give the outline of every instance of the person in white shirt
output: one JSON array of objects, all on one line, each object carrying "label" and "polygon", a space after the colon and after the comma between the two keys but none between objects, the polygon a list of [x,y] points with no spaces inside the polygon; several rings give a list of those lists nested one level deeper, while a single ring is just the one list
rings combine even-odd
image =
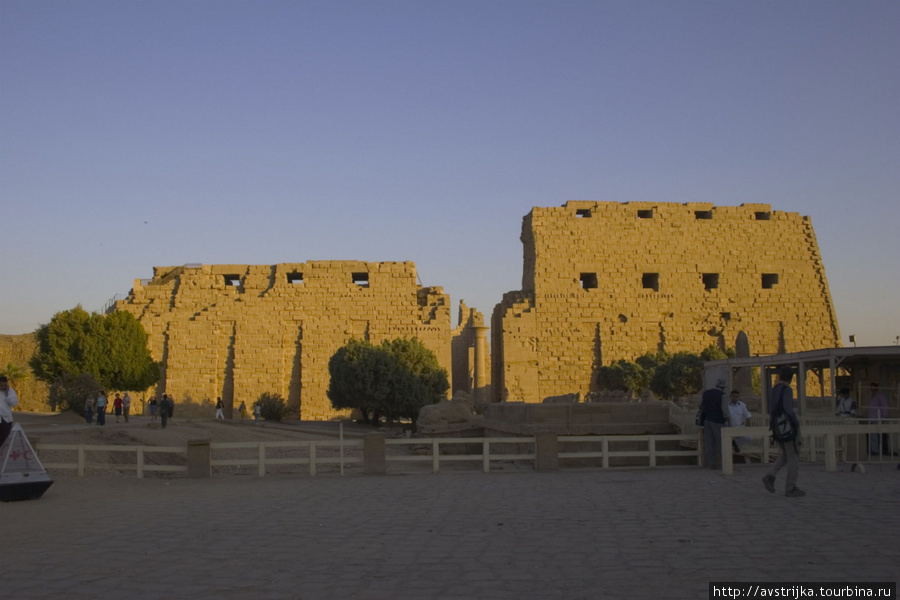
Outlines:
[{"label": "person in white shirt", "polygon": [[[730,394],[730,399],[727,406],[728,412],[726,416],[729,427],[744,427],[746,420],[750,419],[751,415],[746,406],[740,399],[740,393],[736,390],[732,390]],[[741,448],[751,441],[750,437],[743,436],[732,439],[733,448],[735,453],[740,453]]]},{"label": "person in white shirt", "polygon": [[11,433],[13,421],[12,408],[18,404],[18,399],[14,390],[9,387],[8,377],[0,375],[0,447]]},{"label": "person in white shirt", "polygon": [[849,388],[842,388],[839,393],[837,400],[836,415],[842,417],[851,417],[855,418],[857,415],[857,407],[855,401],[850,396]]}]

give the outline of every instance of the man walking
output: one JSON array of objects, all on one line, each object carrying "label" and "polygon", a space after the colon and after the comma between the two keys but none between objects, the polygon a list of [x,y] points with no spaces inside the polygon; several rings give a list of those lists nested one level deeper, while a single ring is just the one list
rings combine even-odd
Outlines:
[{"label": "man walking", "polygon": [[795,434],[794,438],[790,441],[777,441],[780,452],[776,461],[763,479],[764,486],[771,493],[775,492],[774,486],[777,474],[783,467],[787,466],[785,493],[786,497],[801,497],[807,494],[796,486],[799,467],[799,460],[797,448],[797,439],[799,431],[799,422],[793,410],[793,394],[789,384],[793,378],[793,369],[789,366],[782,366],[779,370],[779,381],[772,390],[768,399],[768,411],[771,416],[780,407],[792,424]]}]

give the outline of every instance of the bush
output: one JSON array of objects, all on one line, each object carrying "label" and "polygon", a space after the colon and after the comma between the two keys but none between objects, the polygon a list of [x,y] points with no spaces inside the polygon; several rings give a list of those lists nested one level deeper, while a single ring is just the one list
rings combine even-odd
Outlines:
[{"label": "bush", "polygon": [[259,405],[261,417],[266,420],[271,421],[283,421],[287,415],[287,407],[283,398],[278,394],[266,392],[260,395],[258,399],[253,406]]},{"label": "bush", "polygon": [[49,404],[53,410],[71,410],[83,416],[86,398],[96,399],[101,389],[100,385],[90,374],[84,373],[76,376],[70,375],[62,375],[51,384],[49,392]]}]

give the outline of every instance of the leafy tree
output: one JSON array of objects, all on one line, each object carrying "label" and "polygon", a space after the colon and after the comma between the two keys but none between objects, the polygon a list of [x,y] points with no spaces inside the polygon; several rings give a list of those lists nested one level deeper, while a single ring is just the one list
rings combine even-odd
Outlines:
[{"label": "leafy tree", "polygon": [[383,342],[381,346],[394,359],[396,372],[393,381],[395,385],[390,403],[382,409],[386,417],[394,419],[406,418],[415,420],[422,406],[438,403],[444,397],[450,386],[447,373],[440,365],[435,354],[416,338],[410,339],[397,339]]},{"label": "leafy tree", "polygon": [[273,421],[283,421],[287,414],[287,407],[283,398],[278,394],[266,392],[260,395],[254,405],[260,405],[260,414],[263,419]]},{"label": "leafy tree", "polygon": [[377,421],[380,409],[386,402],[386,398],[389,392],[388,373],[389,356],[381,349],[363,340],[351,339],[346,345],[338,349],[329,361],[330,382],[327,393],[334,409],[357,409],[365,422]]},{"label": "leafy tree", "polygon": [[147,335],[140,323],[130,313],[117,311],[106,315],[95,313],[89,314],[79,306],[74,309],[57,313],[49,323],[41,326],[36,332],[38,349],[30,364],[37,378],[52,384],[59,381],[65,376],[75,377],[85,373],[89,374],[102,386],[114,390],[143,391],[159,379],[159,364],[152,360],[147,345]]},{"label": "leafy tree", "polygon": [[649,374],[641,365],[621,359],[608,366],[599,367],[597,377],[597,383],[600,389],[626,391],[631,390],[638,395],[648,386],[650,378]]},{"label": "leafy tree", "polygon": [[687,352],[680,352],[671,356],[667,361],[656,368],[650,382],[650,390],[659,397],[666,398],[681,397],[699,392],[702,388],[702,381],[703,361],[698,355]]},{"label": "leafy tree", "polygon": [[327,394],[335,409],[359,409],[364,422],[377,423],[382,416],[390,419],[415,418],[422,406],[438,402],[450,387],[446,372],[439,364],[434,354],[417,339],[385,341],[377,346],[365,341],[353,339],[335,353],[329,361],[329,370],[331,377]]},{"label": "leafy tree", "polygon": [[656,368],[665,363],[672,357],[664,351],[659,351],[657,352],[649,352],[637,358],[635,362],[639,366],[652,375]]}]

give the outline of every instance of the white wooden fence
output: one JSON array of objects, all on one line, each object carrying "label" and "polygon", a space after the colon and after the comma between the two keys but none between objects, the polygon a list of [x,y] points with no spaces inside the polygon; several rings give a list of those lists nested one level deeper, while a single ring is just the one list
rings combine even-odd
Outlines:
[{"label": "white wooden fence", "polygon": [[[261,477],[266,476],[273,466],[302,466],[314,477],[322,466],[338,466],[343,476],[345,467],[359,467],[365,464],[363,440],[337,441],[301,441],[210,443],[212,469],[222,471],[232,468],[250,467]],[[442,465],[454,463],[480,463],[482,472],[489,473],[492,465],[501,462],[526,463],[537,469],[537,437],[474,437],[470,438],[411,438],[385,439],[385,462],[394,467],[409,463],[428,464],[432,472],[439,473]],[[149,472],[181,475],[188,473],[188,449],[183,447],[40,444],[35,447],[47,470],[73,470],[80,478],[92,471],[134,471],[139,479]],[[557,454],[558,459],[595,459],[603,469],[609,469],[617,459],[632,458],[651,468],[657,467],[660,457],[677,457],[700,461],[697,435],[680,435],[592,436],[558,436],[557,441],[562,449]],[[688,443],[696,447],[676,450],[658,448],[663,442]],[[176,457],[164,464],[160,463],[157,453]],[[147,455],[153,455],[154,461],[148,464]],[[116,455],[116,460],[110,460],[109,453]]]}]

